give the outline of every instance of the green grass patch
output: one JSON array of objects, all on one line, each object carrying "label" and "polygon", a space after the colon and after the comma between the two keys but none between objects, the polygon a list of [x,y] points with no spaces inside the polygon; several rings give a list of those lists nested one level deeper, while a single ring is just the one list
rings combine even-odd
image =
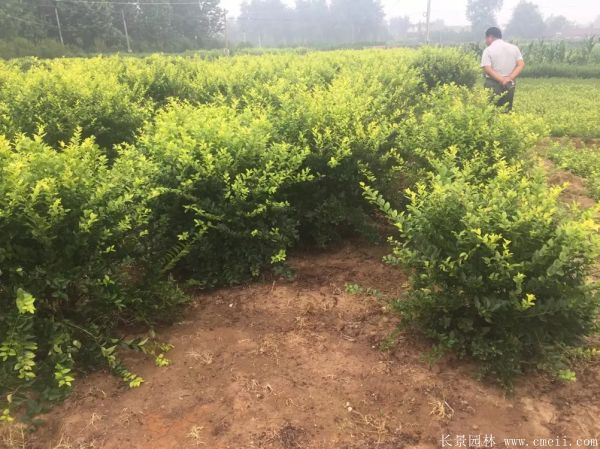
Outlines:
[{"label": "green grass patch", "polygon": [[552,136],[558,137],[569,136],[587,138],[600,138],[600,83],[596,80],[569,79],[563,78],[550,78],[548,79],[524,79],[519,82],[515,103],[515,110],[519,112],[532,113],[543,119],[550,128]]}]

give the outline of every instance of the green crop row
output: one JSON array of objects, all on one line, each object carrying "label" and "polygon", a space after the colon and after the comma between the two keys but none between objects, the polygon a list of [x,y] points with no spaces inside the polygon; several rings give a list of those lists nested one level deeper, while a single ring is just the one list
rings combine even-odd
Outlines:
[{"label": "green crop row", "polygon": [[550,41],[536,40],[524,43],[520,45],[521,49],[528,60],[533,63],[552,64],[568,64],[572,65],[593,64],[600,63],[600,38],[596,36],[592,36],[578,42],[569,42],[564,40],[558,41]]},{"label": "green crop row", "polygon": [[600,63],[581,65],[576,65],[556,63],[535,63],[533,64],[528,64],[522,74],[522,78],[558,78],[591,79],[600,79]]},{"label": "green crop row", "polygon": [[[520,47],[525,59],[528,64],[554,65],[584,66],[588,64],[596,64],[600,63],[600,38],[596,36],[592,36],[579,41],[556,40],[558,41],[533,40],[520,42],[514,42]],[[461,47],[473,54],[480,55],[485,47],[485,42],[463,44]]]},{"label": "green crop row", "polygon": [[595,80],[578,80],[562,78],[552,78],[550,79],[524,79],[519,82],[515,102],[515,109],[520,112],[528,113],[543,119],[551,129],[551,134],[557,137],[570,136],[588,138],[600,138],[600,84]]}]

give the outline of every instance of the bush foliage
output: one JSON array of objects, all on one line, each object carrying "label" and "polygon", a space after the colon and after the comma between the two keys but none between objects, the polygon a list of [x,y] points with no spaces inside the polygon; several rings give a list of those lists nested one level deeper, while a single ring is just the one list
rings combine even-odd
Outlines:
[{"label": "bush foliage", "polygon": [[381,209],[396,227],[399,235],[393,242],[394,251],[387,261],[413,269],[412,287],[409,297],[396,303],[405,325],[420,330],[435,341],[440,352],[451,350],[462,356],[470,356],[481,362],[484,374],[492,374],[508,385],[525,368],[545,367],[566,371],[567,366],[561,358],[566,346],[577,344],[596,329],[599,303],[596,290],[588,285],[588,278],[600,249],[593,209],[584,213],[562,210],[558,202],[560,187],[549,188],[541,175],[528,175],[518,163],[496,162],[485,180],[480,178],[479,160],[457,163],[457,150],[449,150],[442,160],[431,161],[434,169],[427,179],[406,192],[409,202],[405,212],[397,212],[375,191],[365,187],[365,195]]},{"label": "bush foliage", "polygon": [[138,157],[121,161],[110,168],[102,150],[91,140],[82,141],[77,137],[57,151],[40,140],[21,137],[12,144],[0,138],[0,259],[1,273],[0,300],[3,312],[0,316],[0,375],[3,393],[16,392],[8,399],[17,406],[29,397],[22,392],[24,385],[34,388],[42,400],[60,397],[71,385],[76,365],[104,363],[133,385],[139,380],[116,360],[115,348],[126,343],[114,334],[117,326],[135,322],[150,323],[167,314],[186,299],[168,278],[158,277],[147,248],[150,243],[151,199],[159,194],[149,183],[145,161]]},{"label": "bush foliage", "polygon": [[283,262],[286,256],[286,250],[295,241],[297,233],[296,219],[284,192],[309,182],[312,178],[308,170],[301,168],[308,150],[272,139],[273,127],[266,115],[249,110],[238,112],[229,106],[199,106],[173,103],[157,115],[155,121],[142,132],[135,147],[154,167],[153,182],[162,192],[151,207],[154,216],[156,240],[165,248],[168,259],[162,262],[163,270],[181,267],[203,286],[226,285],[240,282],[259,275],[263,267]]},{"label": "bush foliage", "polygon": [[473,87],[480,76],[480,71],[475,61],[469,54],[457,49],[446,49],[426,48],[419,53],[412,63],[412,67],[419,72],[428,90],[441,85],[453,83],[460,86]]},{"label": "bush foliage", "polygon": [[[36,413],[44,403],[65,396],[78,373],[97,366],[109,367],[133,387],[143,381],[120,363],[119,351],[129,348],[155,355],[159,364],[166,363],[162,354],[168,347],[146,338],[130,338],[133,324],[150,326],[173,317],[187,298],[177,285],[210,287],[247,281],[285,263],[288,250],[299,243],[325,244],[351,233],[370,233],[374,208],[363,197],[362,182],[381,192],[397,208],[409,207],[405,215],[391,214],[403,227],[396,255],[420,274],[412,299],[398,307],[444,346],[486,361],[505,360],[503,376],[520,371],[524,361],[544,345],[570,344],[590,330],[595,303],[583,283],[595,246],[589,235],[593,222],[564,216],[556,206],[556,191],[545,188],[542,181],[527,174],[531,165],[527,150],[544,130],[532,116],[498,114],[484,91],[472,89],[477,73],[469,57],[455,50],[429,49],[317,53],[281,53],[210,60],[194,57],[105,58],[48,60],[29,59],[0,63],[0,143],[0,393],[6,407],[2,420],[10,420],[10,410]],[[527,322],[525,331],[512,322],[513,318]],[[402,193],[406,187],[414,188],[407,199]],[[445,160],[450,149],[454,166]]]},{"label": "bush foliage", "polygon": [[472,90],[454,85],[444,85],[421,97],[412,112],[400,125],[396,139],[398,148],[405,165],[404,174],[410,179],[409,186],[433,170],[432,161],[442,158],[446,150],[452,147],[456,149],[457,164],[478,161],[481,178],[493,163],[501,159],[512,162],[527,160],[530,148],[547,131],[541,119],[530,115],[499,114],[496,108],[490,104],[488,93],[484,91],[474,93]]},{"label": "bush foliage", "polygon": [[45,142],[55,146],[70,139],[78,128],[81,128],[83,137],[94,136],[100,146],[110,150],[114,144],[131,140],[139,127],[150,118],[151,106],[136,89],[131,88],[119,80],[119,74],[109,65],[99,60],[91,60],[86,63],[75,64],[60,60],[44,63],[33,61],[24,73],[9,66],[0,76],[0,99],[10,119],[0,131],[8,136],[15,136],[19,133],[34,134],[43,133]]}]

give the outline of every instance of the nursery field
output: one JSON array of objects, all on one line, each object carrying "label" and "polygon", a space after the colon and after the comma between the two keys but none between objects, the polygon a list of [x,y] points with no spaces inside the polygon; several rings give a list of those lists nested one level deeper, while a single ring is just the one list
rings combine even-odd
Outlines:
[{"label": "nursery field", "polygon": [[531,113],[543,117],[550,129],[552,135],[559,137],[566,136],[588,138],[600,138],[600,82],[596,79],[582,79],[552,78],[536,79],[526,78],[519,82],[519,93],[516,98],[515,106],[519,111]]},{"label": "nursery field", "polygon": [[0,62],[0,445],[9,448],[260,448],[353,449],[456,446],[463,439],[477,447],[509,446],[503,438],[564,438],[576,446],[578,439],[600,439],[600,367],[596,349],[600,299],[595,281],[600,245],[595,200],[599,199],[600,176],[594,168],[600,135],[600,88],[591,79],[525,79],[519,84],[514,114],[504,114],[491,104],[472,56],[455,49],[398,49],[249,55],[207,61],[197,57],[164,56],[42,60],[28,59]]}]

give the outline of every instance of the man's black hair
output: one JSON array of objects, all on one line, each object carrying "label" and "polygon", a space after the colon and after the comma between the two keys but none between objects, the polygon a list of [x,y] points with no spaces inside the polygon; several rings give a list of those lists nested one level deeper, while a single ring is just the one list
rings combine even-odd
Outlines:
[{"label": "man's black hair", "polygon": [[490,37],[491,36],[497,39],[502,39],[502,33],[500,29],[496,27],[490,27],[486,32],[486,37]]}]

